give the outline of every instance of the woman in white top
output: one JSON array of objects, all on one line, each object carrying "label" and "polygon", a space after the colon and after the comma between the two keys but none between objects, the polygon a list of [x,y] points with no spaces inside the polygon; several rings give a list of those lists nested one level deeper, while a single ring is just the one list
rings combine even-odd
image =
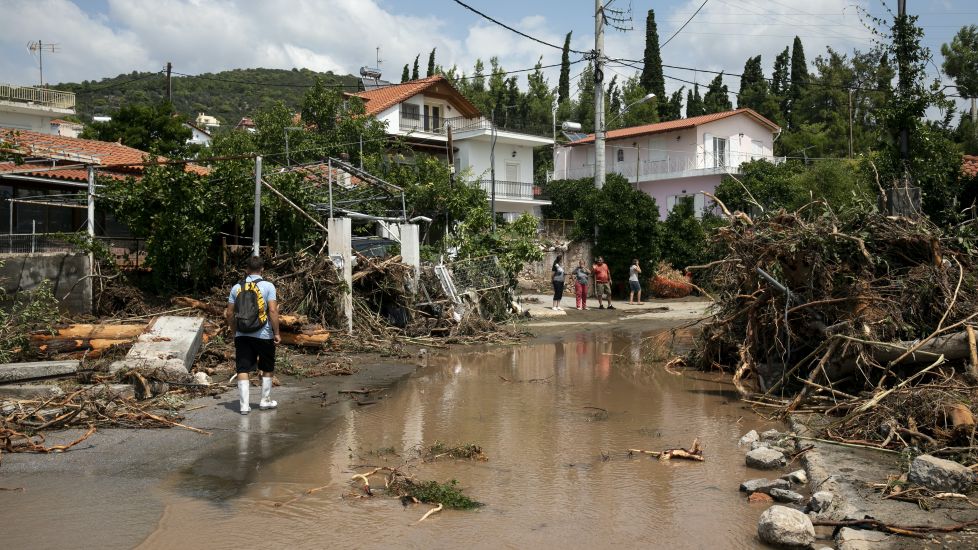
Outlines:
[{"label": "woman in white top", "polygon": [[642,272],[638,259],[633,259],[632,265],[630,266],[629,273],[630,296],[628,303],[634,305],[645,305],[641,300],[641,285],[639,276]]}]

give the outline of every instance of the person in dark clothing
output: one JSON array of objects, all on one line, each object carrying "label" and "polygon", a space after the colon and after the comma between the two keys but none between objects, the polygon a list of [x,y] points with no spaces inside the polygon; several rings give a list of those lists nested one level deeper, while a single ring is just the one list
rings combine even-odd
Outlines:
[{"label": "person in dark clothing", "polygon": [[556,257],[552,266],[552,282],[554,290],[553,307],[553,311],[562,311],[560,304],[564,288],[565,280],[565,272],[560,263],[562,259],[561,255]]}]

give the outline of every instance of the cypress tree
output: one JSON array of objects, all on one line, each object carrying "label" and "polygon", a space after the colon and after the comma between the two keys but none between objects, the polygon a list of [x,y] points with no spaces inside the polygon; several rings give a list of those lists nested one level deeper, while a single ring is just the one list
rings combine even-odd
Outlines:
[{"label": "cypress tree", "polygon": [[434,75],[436,70],[435,59],[436,48],[433,48],[430,53],[428,61],[426,76],[429,77]]},{"label": "cypress tree", "polygon": [[411,76],[411,80],[415,80],[419,79],[419,64],[420,54],[417,55],[414,61],[413,68]]},{"label": "cypress tree", "polygon": [[570,99],[570,68],[569,51],[572,32],[568,32],[565,38],[562,52],[561,63],[558,86],[558,103],[562,104]]},{"label": "cypress tree", "polygon": [[674,92],[667,101],[664,101],[661,110],[662,114],[661,121],[677,120],[682,118],[683,99],[682,98],[684,88],[684,85]]},{"label": "cypress tree", "polygon": [[782,122],[786,120],[788,112],[788,103],[787,101],[789,89],[790,75],[789,69],[790,61],[790,56],[789,47],[786,46],[784,50],[776,57],[773,70],[771,86],[771,93],[779,104],[780,117],[777,119]]},{"label": "cypress tree", "polygon": [[402,72],[401,79],[401,83],[406,82],[410,80],[410,69],[408,64],[405,64]]},{"label": "cypress tree", "polygon": [[704,106],[704,114],[709,114],[732,110],[732,104],[729,99],[727,86],[722,82],[723,74],[721,73],[712,80],[703,98]]},{"label": "cypress tree", "polygon": [[800,100],[807,86],[809,76],[802,43],[797,35],[793,42],[791,56],[789,107],[787,119],[791,127],[797,127],[802,121],[801,113],[796,113],[793,107],[797,104],[800,105]]},{"label": "cypress tree", "polygon": [[761,55],[747,59],[741,78],[738,99],[738,108],[748,107],[760,111],[761,107],[767,98],[768,90],[767,82],[764,77],[761,65]]},{"label": "cypress tree", "polygon": [[644,56],[644,65],[640,80],[640,83],[644,89],[655,94],[659,99],[660,115],[664,115],[667,109],[667,103],[664,78],[656,23],[654,17],[654,10],[649,10],[647,15],[646,34],[646,42]]},{"label": "cypress tree", "polygon": [[698,84],[694,84],[694,88],[688,92],[686,106],[686,117],[689,118],[706,114],[703,99],[698,88]]}]

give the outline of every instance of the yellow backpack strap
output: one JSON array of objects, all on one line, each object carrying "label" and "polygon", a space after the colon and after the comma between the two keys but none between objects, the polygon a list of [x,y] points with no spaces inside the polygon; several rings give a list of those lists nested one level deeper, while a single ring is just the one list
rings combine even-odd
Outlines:
[{"label": "yellow backpack strap", "polygon": [[268,319],[267,310],[267,305],[264,298],[257,281],[250,281],[245,284],[250,285],[247,289],[256,291],[257,299],[257,303],[259,311],[259,321],[266,323]]}]

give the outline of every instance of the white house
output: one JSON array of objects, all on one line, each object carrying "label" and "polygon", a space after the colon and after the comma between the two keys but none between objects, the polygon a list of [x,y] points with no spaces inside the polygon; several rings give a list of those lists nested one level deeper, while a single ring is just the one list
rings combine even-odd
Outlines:
[{"label": "white house", "polygon": [[201,129],[209,133],[212,133],[220,128],[220,122],[214,117],[201,112],[196,118],[194,124],[195,128]]},{"label": "white house", "polygon": [[190,138],[187,140],[187,144],[201,145],[206,147],[211,145],[212,140],[212,136],[209,132],[194,124],[187,122],[182,125],[191,130],[192,134]]},{"label": "white house", "polygon": [[[660,218],[665,218],[678,200],[692,200],[698,217],[708,207],[703,191],[712,193],[727,173],[738,174],[743,163],[760,158],[779,163],[782,159],[773,156],[773,144],[782,130],[777,125],[748,107],[730,111],[609,131],[606,137],[606,171],[624,176],[638,188],[656,199],[660,212]],[[593,134],[556,149],[554,179],[576,179],[594,176],[595,159]]]},{"label": "white house", "polygon": [[0,128],[5,128],[30,131],[57,135],[57,128],[52,125],[52,121],[61,117],[75,114],[75,93],[43,88],[0,84]]},{"label": "white house", "polygon": [[[491,197],[495,188],[496,211],[511,219],[525,212],[540,216],[540,207],[551,204],[541,195],[541,187],[534,183],[533,148],[554,145],[552,138],[525,134],[497,128],[441,75],[372,89],[351,94],[364,100],[367,114],[387,123],[387,133],[404,138],[414,149],[440,156],[446,156],[448,143],[447,128],[452,127],[453,144],[456,151],[454,159],[456,171],[469,170]],[[492,176],[492,166],[495,167],[495,185]]]}]

